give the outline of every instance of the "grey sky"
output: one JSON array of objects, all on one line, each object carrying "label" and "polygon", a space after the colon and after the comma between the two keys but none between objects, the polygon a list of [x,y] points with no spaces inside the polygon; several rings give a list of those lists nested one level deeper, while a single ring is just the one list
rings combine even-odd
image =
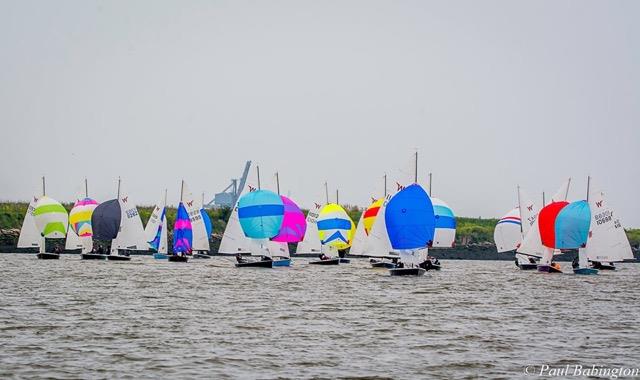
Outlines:
[{"label": "grey sky", "polygon": [[260,163],[265,183],[276,169],[281,173],[281,187],[305,208],[327,179],[331,188],[340,187],[341,202],[364,205],[381,182],[381,176],[405,164],[416,147],[420,150],[420,176],[434,171],[434,195],[447,201],[459,216],[497,217],[516,204],[516,183],[538,198],[541,191],[554,192],[564,178],[574,176],[573,197],[583,196],[587,173],[595,177],[627,226],[640,227],[637,160],[640,114],[640,1],[98,1],[0,1],[0,6],[0,124],[3,158],[0,162],[1,200],[26,199],[39,189],[39,176],[46,174],[49,195],[61,200],[72,200],[74,189],[87,175],[93,196],[101,201],[114,196],[116,176],[121,175],[131,196],[140,203],[152,204],[168,186],[170,202],[177,202],[180,178],[184,178],[195,192],[206,191],[208,197],[225,187],[231,178],[239,175],[247,158]]}]

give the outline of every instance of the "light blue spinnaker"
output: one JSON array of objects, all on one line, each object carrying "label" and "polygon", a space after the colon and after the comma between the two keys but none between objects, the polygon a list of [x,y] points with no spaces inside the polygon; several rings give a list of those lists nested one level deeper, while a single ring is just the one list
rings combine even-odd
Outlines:
[{"label": "light blue spinnaker", "polygon": [[280,196],[272,191],[264,190],[258,190],[247,193],[238,200],[238,215],[240,224],[246,237],[256,239],[268,239],[278,235],[284,218],[284,205]]},{"label": "light blue spinnaker", "polygon": [[591,211],[588,202],[583,200],[570,203],[561,209],[556,218],[555,223],[555,230],[556,248],[561,249],[577,249],[585,246],[587,241],[591,222]]}]

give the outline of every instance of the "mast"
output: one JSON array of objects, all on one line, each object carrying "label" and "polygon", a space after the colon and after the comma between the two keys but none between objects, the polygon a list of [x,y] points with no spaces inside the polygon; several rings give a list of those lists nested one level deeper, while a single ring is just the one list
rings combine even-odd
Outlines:
[{"label": "mast", "polygon": [[44,197],[46,195],[45,186],[45,178],[46,177],[42,176],[42,193]]},{"label": "mast", "polygon": [[432,172],[429,172],[429,196],[432,197]]},{"label": "mast", "polygon": [[328,185],[326,181],[325,182],[325,188],[326,204],[330,203],[329,202],[328,189]]},{"label": "mast", "polygon": [[542,197],[543,203],[543,207],[546,206],[545,193],[543,190]]},{"label": "mast", "polygon": [[164,196],[164,206],[166,209],[167,199],[167,189],[165,189]]},{"label": "mast", "polygon": [[277,171],[275,174],[276,178],[277,190],[278,195],[280,195],[280,189],[279,178],[279,174]]},{"label": "mast", "polygon": [[202,196],[202,208],[204,208],[204,204],[205,194],[203,191]]},{"label": "mast", "polygon": [[589,202],[590,185],[590,176],[588,176],[587,181],[587,190],[586,201]]},{"label": "mast", "polygon": [[88,198],[88,182],[86,176],[85,179],[85,198]]},{"label": "mast", "polygon": [[386,198],[387,194],[387,175],[385,172],[384,177],[384,198]]},{"label": "mast", "polygon": [[181,183],[180,200],[181,203],[183,200],[183,196],[184,184],[184,180],[182,180]]},{"label": "mast", "polygon": [[517,188],[518,206],[519,213],[521,220],[520,227],[521,233],[523,233],[522,216],[521,200],[520,193],[520,187],[518,184]]},{"label": "mast", "polygon": [[418,181],[418,153],[416,150],[415,155],[415,166],[414,177],[414,181],[417,185]]},{"label": "mast", "polygon": [[117,198],[120,198],[121,182],[121,178],[119,175],[118,179],[117,196]]},{"label": "mast", "polygon": [[571,183],[571,176],[568,180],[567,189],[567,191],[566,191],[564,200],[566,201],[568,198],[568,194]]},{"label": "mast", "polygon": [[258,190],[261,190],[260,175],[259,165],[256,165],[257,174],[258,186]]},{"label": "mast", "polygon": [[336,191],[336,204],[339,204],[339,192],[337,188]]}]

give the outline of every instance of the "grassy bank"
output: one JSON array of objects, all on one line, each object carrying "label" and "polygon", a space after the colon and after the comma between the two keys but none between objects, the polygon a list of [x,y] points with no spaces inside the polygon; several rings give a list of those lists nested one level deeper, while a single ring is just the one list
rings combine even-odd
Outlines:
[{"label": "grassy bank", "polygon": [[[490,219],[457,217],[456,245],[483,244],[489,245],[493,244],[493,231],[498,219]],[[24,202],[1,202],[0,207],[0,230],[20,229],[28,204]],[[222,235],[230,214],[230,208],[208,209],[207,211],[212,221],[214,235]],[[640,229],[630,229],[626,231],[632,246],[636,247],[640,246]],[[154,206],[139,206],[138,210],[145,226]],[[17,237],[13,234],[0,236],[0,245],[15,246]],[[346,210],[354,221],[358,221],[362,210],[352,206],[346,206]],[[167,219],[170,226],[175,222],[176,208],[167,208]],[[73,204],[63,204],[68,211],[72,208]]]}]

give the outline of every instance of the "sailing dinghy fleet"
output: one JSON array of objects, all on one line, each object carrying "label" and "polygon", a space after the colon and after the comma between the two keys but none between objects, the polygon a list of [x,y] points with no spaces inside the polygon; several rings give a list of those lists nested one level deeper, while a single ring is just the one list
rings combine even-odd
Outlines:
[{"label": "sailing dinghy fleet", "polygon": [[543,194],[543,206],[538,212],[533,203],[525,196],[523,191],[518,187],[518,206],[501,218],[494,229],[494,238],[499,252],[515,251],[517,267],[524,270],[534,269],[546,273],[563,273],[560,263],[554,262],[553,257],[568,251],[577,251],[572,265],[573,273],[583,275],[595,275],[601,270],[615,270],[615,263],[634,259],[630,244],[620,221],[606,202],[603,191],[593,189],[591,177],[587,177],[586,198],[568,202],[568,197],[571,179],[566,180],[548,204]]},{"label": "sailing dinghy fleet", "polygon": [[[276,191],[262,188],[259,168],[241,185],[240,194],[230,214],[219,248],[219,254],[235,255],[237,268],[264,268],[287,267],[292,264],[288,245],[297,244],[297,254],[317,255],[317,259],[309,260],[310,265],[342,265],[351,262],[344,254],[369,258],[371,268],[388,269],[391,276],[422,275],[429,270],[440,270],[440,263],[429,252],[455,246],[456,220],[453,210],[443,200],[432,197],[432,174],[427,191],[418,180],[418,157],[416,152],[412,179],[396,174],[394,191],[389,191],[387,185],[388,175],[384,175],[384,190],[373,196],[356,224],[340,204],[337,189],[335,202],[330,201],[326,181],[323,194],[314,198],[305,215],[295,201],[280,194],[279,174],[275,173]],[[42,182],[42,195],[33,197],[24,218],[18,242],[19,248],[38,248],[39,259],[59,259],[61,249],[56,246],[52,253],[46,251],[46,239],[66,238],[65,249],[79,250],[83,260],[130,261],[130,251],[153,251],[154,259],[185,263],[192,258],[209,258],[212,223],[204,208],[204,194],[201,201],[196,200],[183,180],[174,226],[172,246],[168,245],[169,227],[167,220],[167,190],[153,209],[145,229],[135,205],[122,189],[122,181],[118,178],[116,198],[100,203],[90,197],[86,178],[83,192],[79,193],[69,214],[59,202],[47,196],[44,176]],[[517,186],[517,205],[503,216],[495,226],[494,236],[497,252],[514,252],[517,268],[547,273],[562,273],[562,269],[553,257],[568,251],[576,251],[576,257],[572,265],[574,274],[593,275],[602,270],[615,269],[615,263],[634,259],[630,245],[620,221],[606,202],[603,192],[594,188],[589,177],[584,199],[568,200],[571,179],[567,179],[547,203],[543,192],[542,207],[538,207],[521,187]]]}]

